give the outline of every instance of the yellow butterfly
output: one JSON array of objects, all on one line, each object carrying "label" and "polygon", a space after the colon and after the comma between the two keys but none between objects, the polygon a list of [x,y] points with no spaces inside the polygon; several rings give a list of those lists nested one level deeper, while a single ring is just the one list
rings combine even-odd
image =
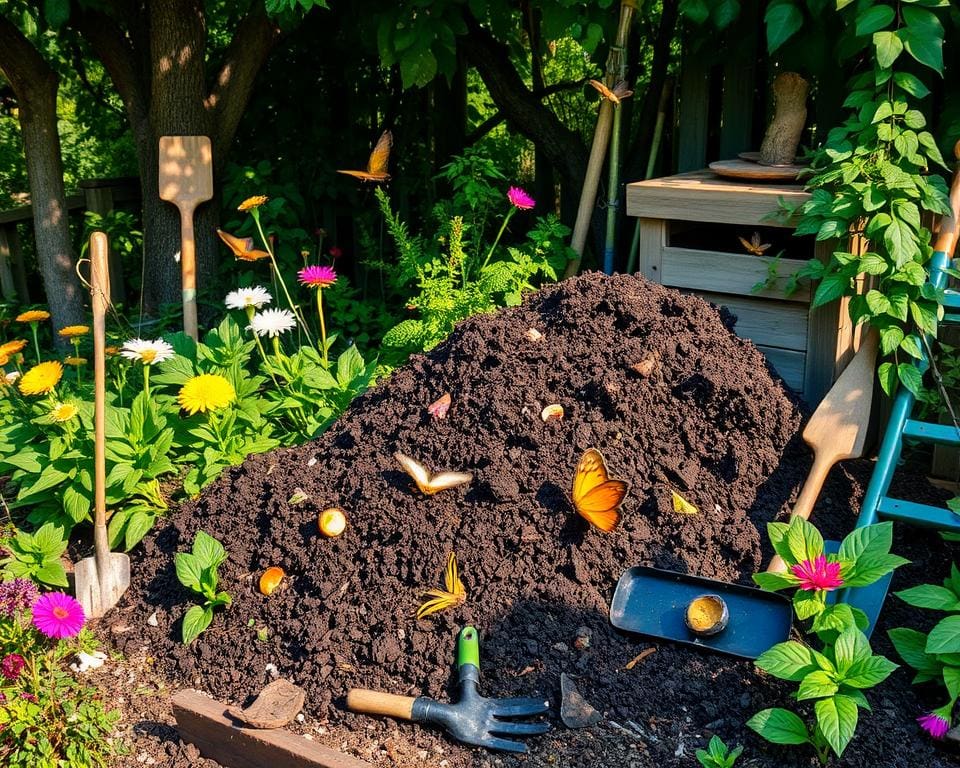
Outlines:
[{"label": "yellow butterfly", "polygon": [[387,181],[391,178],[388,169],[389,158],[393,140],[391,131],[386,130],[381,135],[371,154],[365,171],[351,170],[338,170],[337,172],[355,177],[365,182],[378,183]]},{"label": "yellow butterfly", "polygon": [[752,236],[750,241],[738,236],[738,238],[743,246],[751,255],[762,256],[766,250],[770,248],[771,244],[761,242],[761,237],[760,233],[755,231]]},{"label": "yellow butterfly", "polygon": [[416,614],[416,618],[420,619],[437,612],[463,604],[467,598],[467,594],[458,573],[458,568],[455,555],[452,551],[448,556],[447,564],[444,573],[445,590],[435,589],[426,590],[423,594],[432,597],[420,606]]},{"label": "yellow butterfly", "polygon": [[621,100],[633,95],[633,91],[627,88],[627,84],[623,81],[616,82],[612,90],[600,81],[592,79],[588,83],[592,86],[604,97],[616,105],[620,104]]},{"label": "yellow butterfly", "polygon": [[420,491],[426,495],[432,495],[442,490],[453,488],[472,482],[473,477],[472,473],[447,471],[431,474],[423,464],[400,452],[396,452],[394,456],[404,470],[415,482]]},{"label": "yellow butterfly", "polygon": [[630,488],[625,481],[610,479],[603,457],[598,450],[590,448],[583,455],[576,470],[573,481],[572,500],[576,511],[592,525],[605,532],[611,532],[617,525],[620,519],[619,507]]},{"label": "yellow butterfly", "polygon": [[699,511],[697,507],[686,500],[680,494],[675,491],[671,491],[672,502],[673,510],[679,514],[690,515],[696,515]]}]

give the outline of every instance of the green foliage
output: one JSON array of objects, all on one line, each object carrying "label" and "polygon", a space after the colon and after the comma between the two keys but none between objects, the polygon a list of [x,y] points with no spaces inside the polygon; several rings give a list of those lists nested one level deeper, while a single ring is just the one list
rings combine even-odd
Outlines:
[{"label": "green foliage", "polygon": [[196,534],[191,553],[179,552],[175,554],[175,565],[177,577],[181,584],[203,599],[203,604],[192,606],[184,616],[182,624],[182,639],[184,644],[189,644],[208,628],[213,618],[214,611],[217,607],[228,606],[233,602],[231,596],[225,591],[217,591],[219,566],[226,561],[228,555],[220,542],[201,530]]},{"label": "green foliage", "polygon": [[[800,620],[812,620],[809,628],[823,646],[821,652],[795,640],[779,643],[762,654],[755,662],[759,668],[778,678],[798,683],[797,702],[813,701],[813,719],[809,727],[800,716],[786,709],[778,708],[763,710],[752,717],[747,725],[769,741],[781,744],[811,744],[822,764],[827,764],[831,753],[841,756],[855,733],[859,708],[870,709],[862,690],[878,685],[898,667],[883,656],[873,654],[864,631],[869,623],[863,612],[844,603],[827,604],[825,589],[814,590],[796,589],[793,599],[794,611]],[[892,541],[892,523],[887,522],[856,529],[843,540],[837,555],[826,555],[828,563],[839,563],[842,587],[861,587],[873,583],[907,561],[889,552]],[[768,523],[768,534],[775,551],[786,562],[786,572],[756,574],[753,579],[761,588],[773,591],[798,587],[802,580],[791,571],[798,563],[811,562],[824,554],[824,541],[818,530],[807,521],[795,516],[790,523]]]},{"label": "green foliage", "polygon": [[714,735],[710,740],[707,750],[699,749],[695,752],[696,758],[703,768],[732,768],[743,751],[743,746],[739,745],[731,750],[718,736]]},{"label": "green foliage", "polygon": [[960,571],[955,564],[951,564],[950,575],[940,584],[923,584],[895,593],[897,597],[913,607],[947,613],[928,634],[911,628],[895,628],[887,632],[898,654],[916,673],[913,680],[914,685],[936,681],[946,690],[948,702],[944,709],[949,719],[960,693]]},{"label": "green foliage", "polygon": [[68,586],[66,572],[60,559],[68,545],[63,529],[47,522],[33,533],[21,530],[3,541],[3,547],[9,552],[8,556],[0,561],[0,575],[3,579],[26,578],[45,584],[55,586]]},{"label": "green foliage", "polygon": [[0,614],[0,657],[7,663],[20,656],[24,664],[16,663],[17,674],[0,676],[0,694],[4,703],[0,710],[0,730],[5,734],[0,746],[0,764],[10,768],[34,768],[38,766],[57,766],[61,768],[107,768],[109,758],[122,752],[119,741],[110,739],[120,718],[120,712],[107,710],[101,695],[95,688],[83,684],[69,671],[68,664],[77,653],[93,654],[97,647],[96,639],[86,628],[75,638],[54,641],[45,637],[31,625],[29,610],[9,614]]}]

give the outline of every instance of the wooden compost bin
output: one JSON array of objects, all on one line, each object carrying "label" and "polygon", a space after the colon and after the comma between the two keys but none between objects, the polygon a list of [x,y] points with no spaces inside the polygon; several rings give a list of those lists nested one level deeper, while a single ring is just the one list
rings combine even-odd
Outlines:
[{"label": "wooden compost bin", "polygon": [[[836,241],[815,242],[814,238],[797,238],[792,235],[793,224],[776,215],[781,199],[792,206],[810,198],[800,185],[723,180],[706,170],[627,184],[627,215],[640,218],[639,260],[641,273],[648,279],[698,295],[729,310],[738,317],[736,333],[753,341],[789,386],[815,407],[854,353],[857,338],[847,311],[847,298],[811,310],[811,292],[806,284],[788,298],[783,291],[788,278],[812,256],[826,261],[837,246]],[[756,230],[764,241],[775,242],[763,257],[746,253],[736,237],[749,240]],[[772,267],[777,277],[761,290],[753,291],[754,286],[767,280]],[[782,251],[779,260],[772,256]]]}]

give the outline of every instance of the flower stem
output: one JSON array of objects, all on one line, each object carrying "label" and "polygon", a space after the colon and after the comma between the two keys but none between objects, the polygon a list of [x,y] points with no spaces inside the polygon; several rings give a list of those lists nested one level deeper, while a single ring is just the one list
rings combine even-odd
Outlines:
[{"label": "flower stem", "polygon": [[[70,340],[74,347],[75,356],[79,361],[80,357],[80,343],[78,337]],[[78,363],[76,367],[77,373],[77,378],[78,388],[81,384],[81,370],[82,366]]]},{"label": "flower stem", "polygon": [[150,396],[150,386],[149,382],[150,374],[150,364],[145,363],[143,366],[143,372],[144,392],[148,400]]},{"label": "flower stem", "polygon": [[265,248],[270,257],[273,270],[283,290],[286,299],[291,310],[299,321],[302,329],[307,338],[309,343],[314,344],[304,319],[297,305],[293,302],[279,268],[271,245],[269,241],[266,237],[259,219],[259,213],[257,209],[252,209],[251,213]]},{"label": "flower stem", "polygon": [[320,324],[321,338],[321,351],[323,364],[325,368],[329,369],[324,315],[322,299],[323,287],[317,287],[317,304]]},{"label": "flower stem", "polygon": [[30,322],[35,348],[37,363],[41,361],[40,355],[40,351],[38,341],[38,323],[34,322]]},{"label": "flower stem", "polygon": [[[251,332],[255,341],[265,367],[278,392],[280,388],[276,378],[270,366],[261,340],[256,331],[251,328]],[[252,325],[252,322],[255,311],[254,307],[248,306],[246,309],[248,320]]]},{"label": "flower stem", "polygon": [[510,220],[516,211],[516,208],[511,207],[504,219],[500,229],[494,241],[489,250],[483,263],[480,268],[480,273],[487,266]]}]

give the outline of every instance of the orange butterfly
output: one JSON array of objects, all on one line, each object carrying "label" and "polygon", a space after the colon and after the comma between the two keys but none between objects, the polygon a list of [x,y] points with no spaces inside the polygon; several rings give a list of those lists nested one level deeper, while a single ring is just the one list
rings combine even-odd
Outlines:
[{"label": "orange butterfly", "polygon": [[738,238],[743,246],[751,255],[762,256],[766,250],[770,248],[772,244],[766,244],[761,242],[761,237],[760,233],[755,231],[752,236],[750,241],[738,236]]},{"label": "orange butterfly", "polygon": [[611,90],[605,83],[592,79],[588,81],[602,96],[616,105],[620,104],[621,100],[633,95],[633,91],[628,89],[626,82],[622,81],[617,82]]},{"label": "orange butterfly", "polygon": [[610,479],[603,457],[597,449],[590,448],[584,454],[580,461],[574,476],[572,494],[573,503],[577,512],[594,526],[603,531],[609,533],[616,527],[620,519],[619,507],[627,493],[629,486],[625,481]]},{"label": "orange butterfly", "polygon": [[337,172],[355,177],[365,182],[380,183],[387,181],[391,178],[388,169],[389,157],[393,141],[391,132],[387,129],[381,135],[369,158],[366,171],[348,170],[338,170]]},{"label": "orange butterfly", "polygon": [[423,603],[419,608],[415,618],[420,619],[437,612],[463,604],[468,597],[465,588],[459,577],[455,554],[451,552],[448,557],[447,563],[444,573],[444,580],[445,590],[435,589],[426,590],[423,594],[432,598]]},{"label": "orange butterfly", "polygon": [[221,239],[230,249],[234,254],[236,258],[245,261],[255,261],[260,259],[269,258],[269,252],[262,250],[257,250],[253,248],[254,242],[252,237],[242,238],[218,229],[217,233]]},{"label": "orange butterfly", "polygon": [[415,482],[420,491],[426,495],[432,495],[442,490],[453,488],[472,482],[473,477],[472,473],[447,471],[431,474],[423,464],[400,452],[396,452],[394,456],[406,472]]}]

